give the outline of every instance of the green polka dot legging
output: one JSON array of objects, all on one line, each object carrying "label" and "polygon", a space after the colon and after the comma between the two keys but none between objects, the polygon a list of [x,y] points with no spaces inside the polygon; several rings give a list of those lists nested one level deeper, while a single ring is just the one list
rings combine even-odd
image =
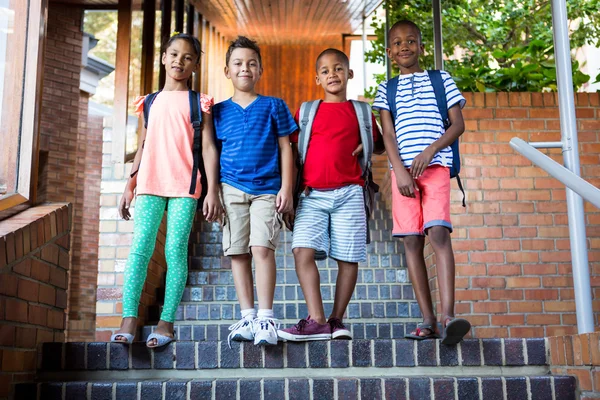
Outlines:
[{"label": "green polka dot legging", "polygon": [[150,195],[140,195],[136,198],[134,225],[134,236],[125,271],[123,295],[123,318],[132,317],[137,317],[140,297],[146,279],[148,264],[154,250],[157,234],[165,209],[168,203],[165,255],[167,266],[167,273],[164,305],[160,320],[173,323],[186,284],[188,272],[188,242],[196,208],[197,200],[192,198],[169,198]]}]

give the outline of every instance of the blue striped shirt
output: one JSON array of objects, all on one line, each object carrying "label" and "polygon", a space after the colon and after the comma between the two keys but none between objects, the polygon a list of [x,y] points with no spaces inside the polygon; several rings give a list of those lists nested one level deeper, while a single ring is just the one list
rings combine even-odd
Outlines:
[{"label": "blue striped shirt", "polygon": [[[410,168],[414,159],[418,155],[441,136],[445,132],[442,119],[438,109],[433,87],[426,71],[399,76],[398,89],[395,97],[397,114],[394,122],[399,154],[406,168]],[[459,91],[452,77],[446,71],[441,71],[442,78],[444,83],[448,109],[457,104],[462,108],[465,104],[466,100]],[[440,165],[448,167],[452,167],[452,151],[450,147],[446,147],[434,156],[430,165]],[[386,92],[387,82],[379,84],[373,107],[390,111]]]},{"label": "blue striped shirt", "polygon": [[281,187],[281,171],[280,171],[278,138],[289,135],[298,129],[296,124],[289,110],[284,101],[278,98],[259,95],[254,101],[245,108],[233,102],[231,98],[215,105],[212,110],[216,135],[222,146],[220,161],[221,182],[226,183],[246,193],[254,195],[267,194],[277,194]]}]

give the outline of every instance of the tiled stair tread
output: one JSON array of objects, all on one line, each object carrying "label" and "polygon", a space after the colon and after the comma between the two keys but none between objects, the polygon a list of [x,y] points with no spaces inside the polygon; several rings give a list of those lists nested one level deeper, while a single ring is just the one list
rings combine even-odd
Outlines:
[{"label": "tiled stair tread", "polygon": [[[346,322],[346,326],[350,329],[355,339],[403,339],[406,332],[411,332],[420,320],[407,321],[406,317],[403,319],[390,320],[386,319],[386,322],[374,322],[371,320],[362,320]],[[211,341],[226,340],[230,331],[228,330],[229,326],[237,321],[231,320],[229,321],[220,321],[216,323],[207,324],[206,321],[187,321],[175,322],[175,332],[179,340]],[[149,334],[153,332],[156,327],[155,325],[145,325],[141,331],[140,340],[145,340]],[[290,327],[297,323],[297,320],[282,320],[281,328],[285,328]]]},{"label": "tiled stair tread", "polygon": [[[393,301],[377,300],[379,301],[354,301],[349,304],[346,314],[346,319],[369,318],[421,318],[421,313],[416,302],[407,300]],[[225,320],[234,319],[240,316],[240,306],[235,302],[224,302],[215,301],[211,302],[195,302],[179,306],[175,316],[176,321],[191,320]],[[275,301],[273,305],[274,314],[280,319],[297,319],[306,317],[309,313],[305,302],[298,303],[294,302]],[[147,321],[157,321],[160,317],[161,306],[153,306],[148,309]],[[333,306],[332,302],[328,301],[324,303],[325,315],[331,314]]]},{"label": "tiled stair tread", "polygon": [[17,398],[26,399],[35,399],[39,393],[41,400],[65,400],[86,398],[89,392],[92,399],[133,399],[140,398],[145,400],[230,399],[256,400],[265,399],[274,400],[295,399],[338,399],[359,400],[387,399],[402,400],[406,399],[421,400],[437,399],[452,400],[464,399],[473,400],[576,400],[576,383],[574,377],[564,376],[543,376],[493,377],[385,377],[355,378],[351,377],[318,379],[302,378],[270,379],[252,379],[162,380],[135,382],[90,382],[84,381],[23,384],[17,386]]},{"label": "tiled stair tread", "polygon": [[[357,279],[357,285],[371,283],[384,283],[391,284],[408,282],[408,273],[406,269],[367,267],[359,268]],[[187,281],[188,285],[202,285],[206,284],[217,285],[234,285],[233,276],[231,270],[226,269],[218,271],[189,271]],[[298,278],[295,269],[278,269],[276,273],[276,281],[277,285],[288,284],[298,284]],[[337,277],[337,269],[320,269],[320,276],[321,284],[327,284],[335,282]]]},{"label": "tiled stair tread", "polygon": [[248,342],[232,342],[229,349],[227,341],[179,341],[156,350],[146,349],[144,342],[137,342],[132,345],[102,342],[94,343],[43,343],[41,369],[45,371],[80,370],[172,369],[185,370],[224,368],[332,368],[367,367],[387,368],[392,367],[433,367],[437,366],[452,367],[468,367],[487,366],[491,367],[522,366],[547,366],[547,355],[545,339],[467,339],[457,346],[445,346],[438,340],[415,341],[402,339],[342,340],[303,342],[281,342],[276,346],[256,346]]}]

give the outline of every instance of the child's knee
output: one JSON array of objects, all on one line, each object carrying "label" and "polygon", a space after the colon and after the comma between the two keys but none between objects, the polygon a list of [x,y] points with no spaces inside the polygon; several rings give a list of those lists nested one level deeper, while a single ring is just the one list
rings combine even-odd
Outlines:
[{"label": "child's knee", "polygon": [[451,242],[449,230],[443,226],[432,226],[428,231],[428,236],[431,243],[434,247],[438,247],[449,246]]},{"label": "child's knee", "polygon": [[403,239],[405,250],[408,252],[421,252],[423,251],[424,243],[424,237],[415,235],[411,235],[413,236],[405,236]]},{"label": "child's knee", "polygon": [[309,262],[312,262],[314,259],[314,255],[315,251],[313,249],[309,248],[297,247],[292,250],[294,257],[295,264],[296,268],[300,267],[304,265]]},{"label": "child's knee", "polygon": [[263,260],[267,260],[274,257],[274,251],[269,248],[260,246],[253,246],[251,249],[252,254],[253,258],[260,261]]}]

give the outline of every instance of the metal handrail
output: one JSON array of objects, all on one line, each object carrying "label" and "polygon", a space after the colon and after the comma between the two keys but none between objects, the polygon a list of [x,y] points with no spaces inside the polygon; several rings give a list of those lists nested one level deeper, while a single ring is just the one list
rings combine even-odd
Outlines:
[{"label": "metal handrail", "polygon": [[515,137],[510,142],[510,146],[517,151],[569,188],[580,195],[581,197],[600,209],[600,189],[591,184],[541,152],[532,145],[519,138]]}]

